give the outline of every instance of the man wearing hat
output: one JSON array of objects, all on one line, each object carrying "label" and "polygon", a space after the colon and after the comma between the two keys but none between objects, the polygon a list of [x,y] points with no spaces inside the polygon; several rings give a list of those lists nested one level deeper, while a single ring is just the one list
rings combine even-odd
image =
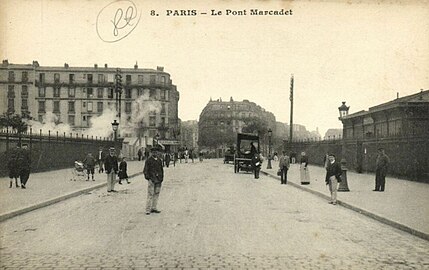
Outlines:
[{"label": "man wearing hat", "polygon": [[146,209],[146,215],[150,215],[152,213],[161,213],[157,208],[157,204],[162,183],[164,174],[163,173],[163,164],[161,159],[159,156],[160,149],[157,147],[153,147],[151,150],[151,155],[146,161],[145,166],[143,172],[146,180],[148,180],[148,191]]},{"label": "man wearing hat", "polygon": [[118,160],[115,154],[115,149],[116,148],[112,147],[109,150],[109,155],[106,157],[104,167],[105,167],[105,171],[107,175],[107,192],[116,192],[118,191],[114,190],[114,186],[116,178],[116,174],[118,173]]},{"label": "man wearing hat", "polygon": [[385,179],[388,167],[389,162],[390,162],[389,158],[385,153],[383,148],[379,148],[378,151],[378,155],[376,161],[376,170],[375,189],[372,191],[378,191],[383,192],[385,187]]},{"label": "man wearing hat", "polygon": [[334,155],[333,154],[329,154],[328,156],[328,160],[326,168],[326,177],[325,179],[326,185],[329,185],[329,190],[331,194],[331,199],[328,203],[335,205],[337,204],[337,190],[338,182],[341,182],[341,177],[342,173],[341,166],[336,160]]},{"label": "man wearing hat", "polygon": [[22,148],[21,149],[18,153],[18,164],[20,179],[21,184],[21,188],[24,189],[26,188],[26,185],[30,175],[30,171],[31,163],[30,153],[28,149],[28,144],[22,144]]}]

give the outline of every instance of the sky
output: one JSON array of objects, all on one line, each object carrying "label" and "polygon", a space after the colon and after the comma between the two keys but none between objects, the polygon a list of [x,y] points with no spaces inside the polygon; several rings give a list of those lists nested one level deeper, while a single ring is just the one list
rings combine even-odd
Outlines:
[{"label": "sky", "polygon": [[[140,68],[155,68],[162,65],[170,75],[180,94],[179,115],[182,121],[199,119],[199,115],[210,99],[228,100],[231,96],[238,101],[245,99],[255,102],[275,115],[277,121],[289,123],[290,111],[289,93],[291,75],[294,75],[294,123],[304,124],[308,130],[314,130],[318,127],[322,136],[328,128],[341,128],[338,109],[342,101],[346,101],[351,113],[367,109],[372,106],[395,99],[398,91],[400,96],[417,93],[422,89],[429,89],[429,2],[425,1],[327,1],[181,1],[113,0],[57,1],[48,0],[14,1],[0,1],[0,57],[16,64],[28,64],[36,60],[43,66],[63,66],[65,62],[72,66],[103,66],[105,62],[111,67],[133,67],[136,61]],[[292,15],[266,16],[249,15],[251,9],[292,11]],[[114,31],[115,12],[120,8],[129,15],[118,19],[116,37]],[[246,11],[246,15],[225,15],[227,9],[237,11]],[[173,16],[176,9],[182,9],[187,16]],[[212,10],[221,11],[223,15],[211,16]],[[124,17],[131,18],[127,26]],[[196,16],[187,10],[195,10]],[[172,10],[171,15],[167,16],[168,10]]]}]

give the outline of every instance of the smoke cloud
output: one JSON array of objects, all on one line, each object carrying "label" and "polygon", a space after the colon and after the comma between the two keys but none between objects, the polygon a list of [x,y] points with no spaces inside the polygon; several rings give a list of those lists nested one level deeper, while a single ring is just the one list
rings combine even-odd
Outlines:
[{"label": "smoke cloud", "polygon": [[34,134],[35,133],[39,133],[41,129],[42,130],[42,134],[48,134],[50,129],[52,135],[58,131],[59,135],[64,133],[68,134],[73,131],[69,124],[62,123],[58,123],[59,119],[58,116],[51,112],[47,112],[43,117],[43,122],[41,123],[37,121],[33,120],[27,120],[26,122],[30,130],[31,127]]}]

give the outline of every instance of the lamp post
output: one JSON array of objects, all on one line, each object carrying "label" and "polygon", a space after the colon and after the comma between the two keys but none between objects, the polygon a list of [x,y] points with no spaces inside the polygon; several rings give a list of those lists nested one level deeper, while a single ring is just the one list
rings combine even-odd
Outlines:
[{"label": "lamp post", "polygon": [[114,131],[114,141],[116,145],[117,137],[117,132],[119,124],[117,121],[118,120],[113,120],[115,121],[111,123],[113,131]]},{"label": "lamp post", "polygon": [[160,136],[158,132],[155,136],[156,143],[157,147],[159,144],[159,140]]},{"label": "lamp post", "polygon": [[268,160],[267,169],[272,169],[271,160],[272,159],[271,156],[271,143],[272,131],[270,127],[268,130],[268,137],[269,141],[268,146]]},{"label": "lamp post", "polygon": [[343,124],[342,148],[342,153],[341,166],[342,174],[341,176],[342,180],[340,183],[337,191],[342,192],[348,192],[350,191],[348,186],[347,177],[347,162],[345,158],[346,154],[347,154],[346,147],[346,141],[345,143],[346,136],[344,126],[344,121],[343,123],[344,117],[348,116],[348,112],[350,107],[345,105],[346,102],[342,102],[342,106],[338,107],[339,113],[340,115],[339,120],[341,120]]}]

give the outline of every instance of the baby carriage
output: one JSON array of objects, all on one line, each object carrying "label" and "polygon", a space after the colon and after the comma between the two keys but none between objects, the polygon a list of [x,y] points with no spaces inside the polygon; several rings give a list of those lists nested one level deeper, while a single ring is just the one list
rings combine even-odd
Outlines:
[{"label": "baby carriage", "polygon": [[82,163],[84,162],[78,161],[76,160],[74,163],[74,167],[72,168],[71,175],[71,181],[76,181],[76,179],[85,179],[86,173],[86,169],[84,164]]}]

